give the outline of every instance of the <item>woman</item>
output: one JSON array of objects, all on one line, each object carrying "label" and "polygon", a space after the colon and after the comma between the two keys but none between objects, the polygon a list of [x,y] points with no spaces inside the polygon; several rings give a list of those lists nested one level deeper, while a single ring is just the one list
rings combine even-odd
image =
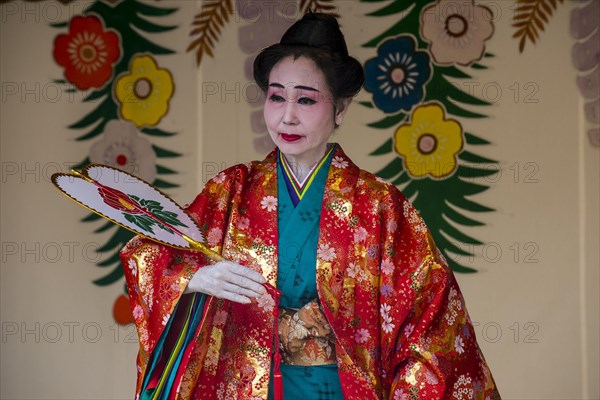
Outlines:
[{"label": "woman", "polygon": [[[277,148],[263,161],[234,166],[213,178],[187,210],[205,233],[209,246],[229,260],[212,264],[201,254],[175,250],[136,238],[122,252],[131,303],[140,338],[138,393],[142,398],[221,399],[264,399],[279,396],[278,370],[282,370],[285,399],[374,399],[493,398],[497,390],[479,348],[455,279],[415,209],[396,188],[354,165],[338,145],[327,143],[335,128],[341,124],[353,96],[359,91],[363,81],[362,66],[349,55],[335,18],[310,12],[290,28],[280,42],[262,51],[255,61],[255,79],[266,95],[264,115],[268,131]],[[276,286],[281,295],[275,295],[271,288]],[[207,294],[212,300],[202,302]]]}]

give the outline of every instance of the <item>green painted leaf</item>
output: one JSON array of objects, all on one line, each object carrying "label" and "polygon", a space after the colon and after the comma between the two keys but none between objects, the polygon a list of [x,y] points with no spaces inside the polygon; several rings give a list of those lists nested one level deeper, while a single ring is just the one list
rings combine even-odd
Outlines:
[{"label": "green painted leaf", "polygon": [[116,109],[115,104],[111,97],[102,102],[100,105],[85,116],[76,122],[68,126],[69,129],[82,129],[91,125],[100,120],[112,119],[116,119]]},{"label": "green painted leaf", "polygon": [[444,78],[449,77],[460,79],[470,79],[473,77],[472,76],[463,71],[456,67],[445,67],[435,66],[434,69],[434,73],[440,72],[441,74]]},{"label": "green painted leaf", "polygon": [[488,69],[488,67],[478,63],[475,63],[471,64],[471,67],[478,70],[484,70]]},{"label": "green painted leaf", "polygon": [[94,229],[94,233],[101,233],[106,231],[115,225],[110,220],[103,225],[95,230]]},{"label": "green painted leaf", "polygon": [[119,254],[118,252],[114,252],[110,257],[96,264],[98,266],[103,268],[116,264],[114,263],[119,263],[118,267],[122,269],[121,265],[120,264],[120,259]]},{"label": "green painted leaf", "polygon": [[454,227],[446,221],[438,228],[449,236],[463,243],[475,245],[480,245],[484,243],[460,231]]},{"label": "green painted leaf", "polygon": [[159,128],[143,128],[141,131],[142,133],[147,134],[151,136],[163,137],[167,137],[171,136],[176,135],[176,132],[168,132],[163,130]]},{"label": "green painted leaf", "polygon": [[419,192],[418,187],[418,181],[410,181],[410,182],[407,186],[403,188],[402,193],[403,193],[405,197],[409,198],[418,193]]},{"label": "green painted leaf", "polygon": [[403,0],[401,1],[396,0],[382,8],[378,10],[365,15],[370,16],[378,17],[391,15],[403,12],[410,8],[413,4],[415,3]]},{"label": "green painted leaf", "polygon": [[109,251],[121,247],[125,244],[127,239],[123,235],[123,230],[118,228],[115,232],[104,245],[95,250],[100,253]]},{"label": "green painted leaf", "polygon": [[371,103],[373,102],[365,101],[361,101],[357,103],[359,103],[359,104],[368,108],[374,108],[373,104]]},{"label": "green painted leaf", "polygon": [[90,139],[95,137],[103,132],[107,123],[108,123],[109,119],[104,119],[86,134],[77,138],[76,140],[78,141],[82,141]]},{"label": "green painted leaf", "polygon": [[168,26],[158,25],[150,22],[140,17],[136,17],[130,21],[135,27],[143,31],[151,33],[161,33],[171,31],[177,28],[177,26]]},{"label": "green painted leaf", "polygon": [[405,172],[402,172],[392,183],[397,186],[405,183],[409,181],[410,180],[410,176]]},{"label": "green painted leaf", "polygon": [[451,259],[448,259],[448,263],[453,271],[460,273],[474,273],[478,271],[470,267],[467,267]]},{"label": "green painted leaf", "polygon": [[384,168],[377,172],[377,175],[384,179],[389,180],[396,176],[403,171],[403,162],[401,158],[396,157],[386,166]]},{"label": "green painted leaf", "polygon": [[393,126],[397,125],[404,121],[408,116],[402,112],[395,115],[387,116],[380,120],[376,122],[366,125],[373,128],[382,129],[389,128]]},{"label": "green painted leaf", "polygon": [[494,209],[487,207],[473,201],[467,199],[463,197],[457,198],[449,198],[447,201],[455,206],[469,211],[476,212],[489,212],[494,211]]},{"label": "green painted leaf", "polygon": [[154,233],[154,232],[151,227],[154,222],[154,221],[150,220],[150,222],[146,219],[144,219],[144,216],[134,215],[123,213],[126,220],[130,222],[140,228],[142,231]]},{"label": "green painted leaf", "polygon": [[93,213],[92,213],[87,216],[81,219],[80,221],[83,222],[89,222],[98,220],[102,218],[100,215]]},{"label": "green painted leaf", "polygon": [[382,145],[378,148],[372,152],[369,154],[373,156],[391,153],[392,149],[393,140],[390,138]]},{"label": "green painted leaf", "polygon": [[[110,273],[101,278],[94,280],[93,283],[99,286],[106,286],[114,283],[121,279],[124,276],[123,269],[120,262]],[[120,260],[118,260],[110,264],[113,264]]]},{"label": "green painted leaf", "polygon": [[452,242],[447,239],[444,235],[440,235],[436,241],[436,245],[439,249],[443,249],[445,254],[452,253],[461,256],[473,256],[472,253],[457,246],[456,242]]},{"label": "green painted leaf", "polygon": [[177,172],[176,171],[160,165],[157,165],[157,173],[160,174],[177,174]]},{"label": "green painted leaf", "polygon": [[462,160],[467,162],[478,163],[494,164],[499,163],[495,160],[493,160],[485,157],[479,156],[475,154],[465,150],[458,155],[458,158]]},{"label": "green painted leaf", "polygon": [[164,189],[175,188],[180,186],[181,185],[170,183],[168,182],[160,179],[156,179],[153,184],[155,187]]},{"label": "green painted leaf", "polygon": [[139,13],[148,16],[167,16],[172,14],[178,10],[177,8],[155,7],[149,5],[138,1],[135,1],[135,10]]},{"label": "green painted leaf", "polygon": [[89,164],[90,164],[91,161],[90,161],[89,157],[86,157],[85,159],[78,164],[75,165],[70,168],[72,169],[79,170],[85,166]]},{"label": "green painted leaf", "polygon": [[478,194],[487,190],[489,186],[482,185],[471,182],[458,180],[456,184],[456,191],[460,193],[464,196],[470,196]]},{"label": "green painted leaf", "polygon": [[470,133],[465,132],[464,134],[466,142],[469,144],[474,145],[481,145],[490,144],[490,142],[486,140],[474,135]]},{"label": "green painted leaf", "polygon": [[100,90],[96,90],[90,91],[90,93],[85,97],[83,101],[86,102],[90,102],[98,100],[108,95],[110,95],[110,85],[107,85],[104,89]]},{"label": "green painted leaf", "polygon": [[477,113],[466,110],[458,106],[451,102],[445,102],[444,104],[448,113],[456,116],[470,118],[485,118],[486,116],[482,114]]},{"label": "green painted leaf", "polygon": [[465,226],[483,226],[483,223],[470,218],[463,215],[458,212],[451,207],[447,207],[443,212],[446,217],[453,222]]},{"label": "green painted leaf", "polygon": [[179,157],[182,155],[179,153],[175,152],[164,149],[155,145],[152,145],[152,147],[155,152],[157,157],[162,158],[168,158]]},{"label": "green painted leaf", "polygon": [[459,176],[468,180],[490,176],[494,175],[499,173],[499,168],[495,163],[493,168],[478,168],[470,166],[462,165],[458,166],[457,172],[458,176]]},{"label": "green painted leaf", "polygon": [[173,212],[163,210],[156,213],[155,215],[166,222],[172,226],[178,226],[189,227],[183,223],[178,219],[177,218],[177,214]]}]

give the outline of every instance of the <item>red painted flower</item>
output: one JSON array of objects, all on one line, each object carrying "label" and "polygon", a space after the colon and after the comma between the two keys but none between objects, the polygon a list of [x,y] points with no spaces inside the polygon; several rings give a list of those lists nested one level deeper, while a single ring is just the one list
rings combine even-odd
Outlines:
[{"label": "red painted flower", "polygon": [[142,214],[144,211],[142,207],[133,199],[128,196],[124,193],[118,190],[104,186],[97,189],[105,203],[114,208],[121,211],[125,212],[129,214]]},{"label": "red painted flower", "polygon": [[99,88],[105,84],[113,74],[113,67],[119,58],[121,53],[118,34],[112,29],[105,29],[101,20],[95,16],[76,16],[70,20],[69,33],[56,36],[54,44],[54,57],[57,63],[65,68],[65,78],[80,90],[88,89],[92,87]]}]

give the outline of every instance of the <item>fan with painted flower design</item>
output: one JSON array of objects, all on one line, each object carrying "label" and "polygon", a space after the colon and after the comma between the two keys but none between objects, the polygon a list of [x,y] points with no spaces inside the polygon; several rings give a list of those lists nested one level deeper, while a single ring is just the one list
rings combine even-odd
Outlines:
[{"label": "fan with painted flower design", "polygon": [[51,179],[54,185],[68,197],[89,210],[133,232],[163,244],[178,248],[199,250],[210,258],[216,261],[223,260],[221,256],[209,249],[204,243],[204,236],[195,221],[173,200],[150,184],[135,176],[116,168],[99,164],[89,164],[79,172],[72,170],[71,174],[61,173],[53,174]]}]

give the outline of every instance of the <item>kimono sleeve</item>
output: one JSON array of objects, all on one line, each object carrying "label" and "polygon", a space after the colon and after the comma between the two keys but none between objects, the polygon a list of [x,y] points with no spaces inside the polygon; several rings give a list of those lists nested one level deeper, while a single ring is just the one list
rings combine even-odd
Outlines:
[{"label": "kimono sleeve", "polygon": [[[211,263],[201,252],[176,249],[138,236],[132,239],[121,251],[120,255],[126,280],[130,303],[139,338],[140,347],[138,355],[138,394],[143,376],[149,358],[173,312],[189,281],[198,269]],[[212,250],[220,252],[228,216],[227,207],[231,192],[231,183],[226,174],[222,173],[207,183],[204,189],[186,209],[188,213],[198,224]]]},{"label": "kimono sleeve", "polygon": [[474,330],[466,309],[464,300],[454,276],[445,259],[436,247],[431,235],[422,219],[411,203],[400,194],[392,192],[383,203],[383,219],[386,225],[382,239],[386,251],[382,257],[381,276],[382,288],[380,302],[380,313],[382,345],[382,359],[388,367],[389,398],[395,400],[424,399],[490,399],[499,398],[492,376],[476,341]]}]

